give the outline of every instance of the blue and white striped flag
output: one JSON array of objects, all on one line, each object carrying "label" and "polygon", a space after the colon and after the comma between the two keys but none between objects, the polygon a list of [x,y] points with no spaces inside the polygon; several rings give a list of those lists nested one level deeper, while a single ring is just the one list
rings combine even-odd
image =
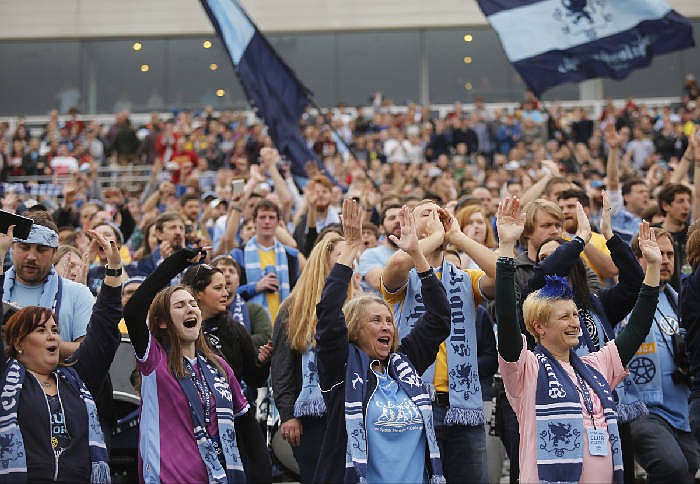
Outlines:
[{"label": "blue and white striped flag", "polygon": [[266,124],[273,142],[282,155],[291,161],[292,172],[299,176],[305,176],[304,164],[308,161],[318,162],[316,155],[307,146],[299,130],[298,123],[309,101],[310,91],[298,80],[293,72],[279,56],[267,40],[254,24],[236,0],[200,0],[219,36],[224,44],[249,102]]},{"label": "blue and white striped flag", "polygon": [[648,66],[653,56],[694,46],[691,23],[662,0],[478,0],[481,9],[499,35],[506,54],[529,88],[538,95],[555,85],[599,77],[624,79],[632,70]]}]

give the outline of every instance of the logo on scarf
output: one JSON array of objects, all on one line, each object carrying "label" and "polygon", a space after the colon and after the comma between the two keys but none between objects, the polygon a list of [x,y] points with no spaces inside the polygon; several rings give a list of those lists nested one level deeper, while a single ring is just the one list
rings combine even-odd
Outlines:
[{"label": "logo on scarf", "polygon": [[584,36],[589,39],[594,39],[598,37],[597,30],[612,22],[613,18],[608,5],[608,0],[561,0],[561,7],[554,8],[553,18],[562,24],[561,30],[564,34],[574,36]]},{"label": "logo on scarf", "polygon": [[214,379],[214,387],[217,392],[224,398],[228,401],[232,403],[232,395],[230,387],[227,380],[219,375],[219,373],[217,372]]},{"label": "logo on scarf", "polygon": [[654,363],[651,359],[644,357],[637,357],[630,362],[628,367],[633,376],[633,381],[637,384],[647,384],[652,381],[656,373],[656,367]]},{"label": "logo on scarf", "polygon": [[357,383],[362,384],[364,383],[364,381],[360,375],[356,372],[353,372],[354,375],[351,384],[352,382],[353,390],[357,389],[356,388]]},{"label": "logo on scarf", "polygon": [[472,366],[468,363],[458,363],[454,368],[449,371],[449,386],[451,390],[457,390],[459,388],[465,388],[464,393],[464,398],[468,400],[470,394],[474,394],[477,393],[477,386],[473,384],[478,380],[478,372],[473,370]]},{"label": "logo on scarf", "polygon": [[13,434],[2,434],[0,437],[0,468],[6,469],[11,463],[15,462],[20,458],[24,456],[24,451],[23,446]]},{"label": "logo on scarf", "polygon": [[547,424],[547,429],[540,432],[539,436],[541,441],[540,448],[549,453],[553,453],[556,457],[561,458],[567,453],[572,451],[580,447],[581,443],[579,442],[580,434],[579,430],[572,428],[572,424],[562,423],[555,423],[551,422]]}]

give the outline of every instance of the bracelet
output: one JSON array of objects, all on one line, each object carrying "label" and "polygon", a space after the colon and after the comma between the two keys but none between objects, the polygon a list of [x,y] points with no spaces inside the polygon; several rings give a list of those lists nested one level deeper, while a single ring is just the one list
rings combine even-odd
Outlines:
[{"label": "bracelet", "polygon": [[121,266],[118,268],[111,268],[107,265],[105,265],[105,276],[107,276],[118,277],[122,275],[123,270]]},{"label": "bracelet", "polygon": [[421,280],[425,280],[431,277],[431,276],[434,273],[432,268],[431,268],[424,272],[419,272],[418,275]]},{"label": "bracelet", "polygon": [[497,264],[504,265],[508,266],[509,267],[515,268],[516,264],[515,258],[503,256],[499,256],[497,259]]}]

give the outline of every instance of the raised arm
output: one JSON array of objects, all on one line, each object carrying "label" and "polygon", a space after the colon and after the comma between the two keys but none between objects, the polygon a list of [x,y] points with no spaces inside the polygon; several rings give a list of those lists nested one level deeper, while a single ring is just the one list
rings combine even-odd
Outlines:
[{"label": "raised arm", "polygon": [[316,338],[317,361],[320,387],[324,392],[343,380],[348,349],[348,333],[342,308],[347,295],[347,291],[352,277],[354,262],[362,249],[361,224],[361,208],[355,200],[345,199],[342,208],[342,219],[345,242],[337,262],[332,269],[327,279],[319,302],[316,307],[317,319]]},{"label": "raised arm", "polygon": [[643,284],[627,325],[615,340],[622,363],[626,366],[648,334],[652,323],[658,301],[660,278],[661,253],[653,232],[650,227],[648,222],[644,222],[640,224],[639,235],[639,243],[640,249],[647,263],[647,267]]},{"label": "raised arm", "polygon": [[560,171],[557,163],[551,160],[542,160],[541,163],[542,168],[546,169],[546,173],[535,183],[528,188],[522,195],[520,205],[525,206],[529,203],[534,201],[540,197],[544,191],[548,182],[553,178],[560,176]]},{"label": "raised arm", "polygon": [[[0,328],[4,327],[4,309],[2,306],[4,282],[4,268],[2,262],[5,258],[13,239],[13,232],[15,225],[8,226],[7,234],[0,233]],[[4,375],[7,364],[7,360],[4,345],[4,338],[0,335],[0,375]]]},{"label": "raised arm", "polygon": [[[412,257],[403,250],[397,250],[389,259],[382,273],[382,280],[386,289],[392,292],[402,287],[407,283],[409,272],[414,266],[414,261]],[[439,217],[438,211],[436,209],[431,215],[431,222],[429,228],[430,235],[420,240],[419,245],[424,254],[430,254],[444,243],[445,229]]]},{"label": "raised arm", "polygon": [[618,153],[618,149],[622,140],[613,123],[609,123],[606,127],[604,133],[605,139],[608,145],[609,151],[607,161],[607,188],[611,191],[616,191],[620,189],[619,178],[619,170],[617,162]]},{"label": "raised arm", "polygon": [[[105,276],[101,290],[93,307],[92,312],[85,336],[76,352],[68,358],[68,362],[75,361],[75,368],[93,395],[97,393],[102,386],[120,342],[120,334],[117,326],[122,315],[121,298],[122,281],[120,276]],[[114,241],[107,241],[98,232],[91,231],[87,232],[99,246],[107,258],[107,267],[115,269],[122,267],[119,249]]]},{"label": "raised arm", "polygon": [[693,222],[699,218],[700,218],[700,136],[700,130],[696,125],[695,132],[690,136],[689,145],[693,147],[694,172],[693,183],[693,202],[691,212],[691,222]]},{"label": "raised arm", "polygon": [[515,287],[515,262],[513,258],[515,241],[519,238],[524,226],[524,220],[518,199],[506,198],[499,203],[497,215],[497,227],[499,235],[499,257],[496,267],[496,314],[498,334],[498,350],[504,360],[511,362],[517,361],[522,349],[522,336],[520,332],[518,320]]},{"label": "raised arm", "polygon": [[165,259],[146,279],[132,296],[124,308],[124,318],[132,344],[138,358],[142,358],[145,354],[148,342],[148,329],[146,322],[148,311],[153,300],[159,291],[170,284],[171,279],[185,269],[195,257],[199,257],[202,253],[200,249],[184,248]]},{"label": "raised arm", "polygon": [[401,239],[393,235],[388,236],[400,249],[410,255],[421,280],[421,294],[427,311],[422,314],[412,330],[401,342],[399,351],[405,353],[420,374],[434,362],[441,343],[449,336],[451,315],[444,287],[433,272],[420,247],[412,214],[407,206],[403,206],[399,214],[399,219],[401,230]]}]

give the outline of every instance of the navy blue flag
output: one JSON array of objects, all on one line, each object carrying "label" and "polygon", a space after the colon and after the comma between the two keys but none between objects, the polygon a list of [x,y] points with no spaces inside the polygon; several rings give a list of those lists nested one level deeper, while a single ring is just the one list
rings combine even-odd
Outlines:
[{"label": "navy blue flag", "polygon": [[661,0],[478,0],[481,9],[499,35],[506,54],[529,88],[537,95],[558,84],[600,77],[624,79],[632,70],[648,66],[653,56],[695,46],[689,21]]},{"label": "navy blue flag", "polygon": [[249,102],[266,124],[273,142],[281,154],[285,156],[291,163],[292,172],[298,176],[307,176],[303,165],[308,161],[319,163],[315,153],[308,148],[299,130],[298,123],[309,101],[310,91],[298,80],[293,72],[278,55],[268,41],[257,28],[236,0],[200,0],[219,36],[224,44]]}]

